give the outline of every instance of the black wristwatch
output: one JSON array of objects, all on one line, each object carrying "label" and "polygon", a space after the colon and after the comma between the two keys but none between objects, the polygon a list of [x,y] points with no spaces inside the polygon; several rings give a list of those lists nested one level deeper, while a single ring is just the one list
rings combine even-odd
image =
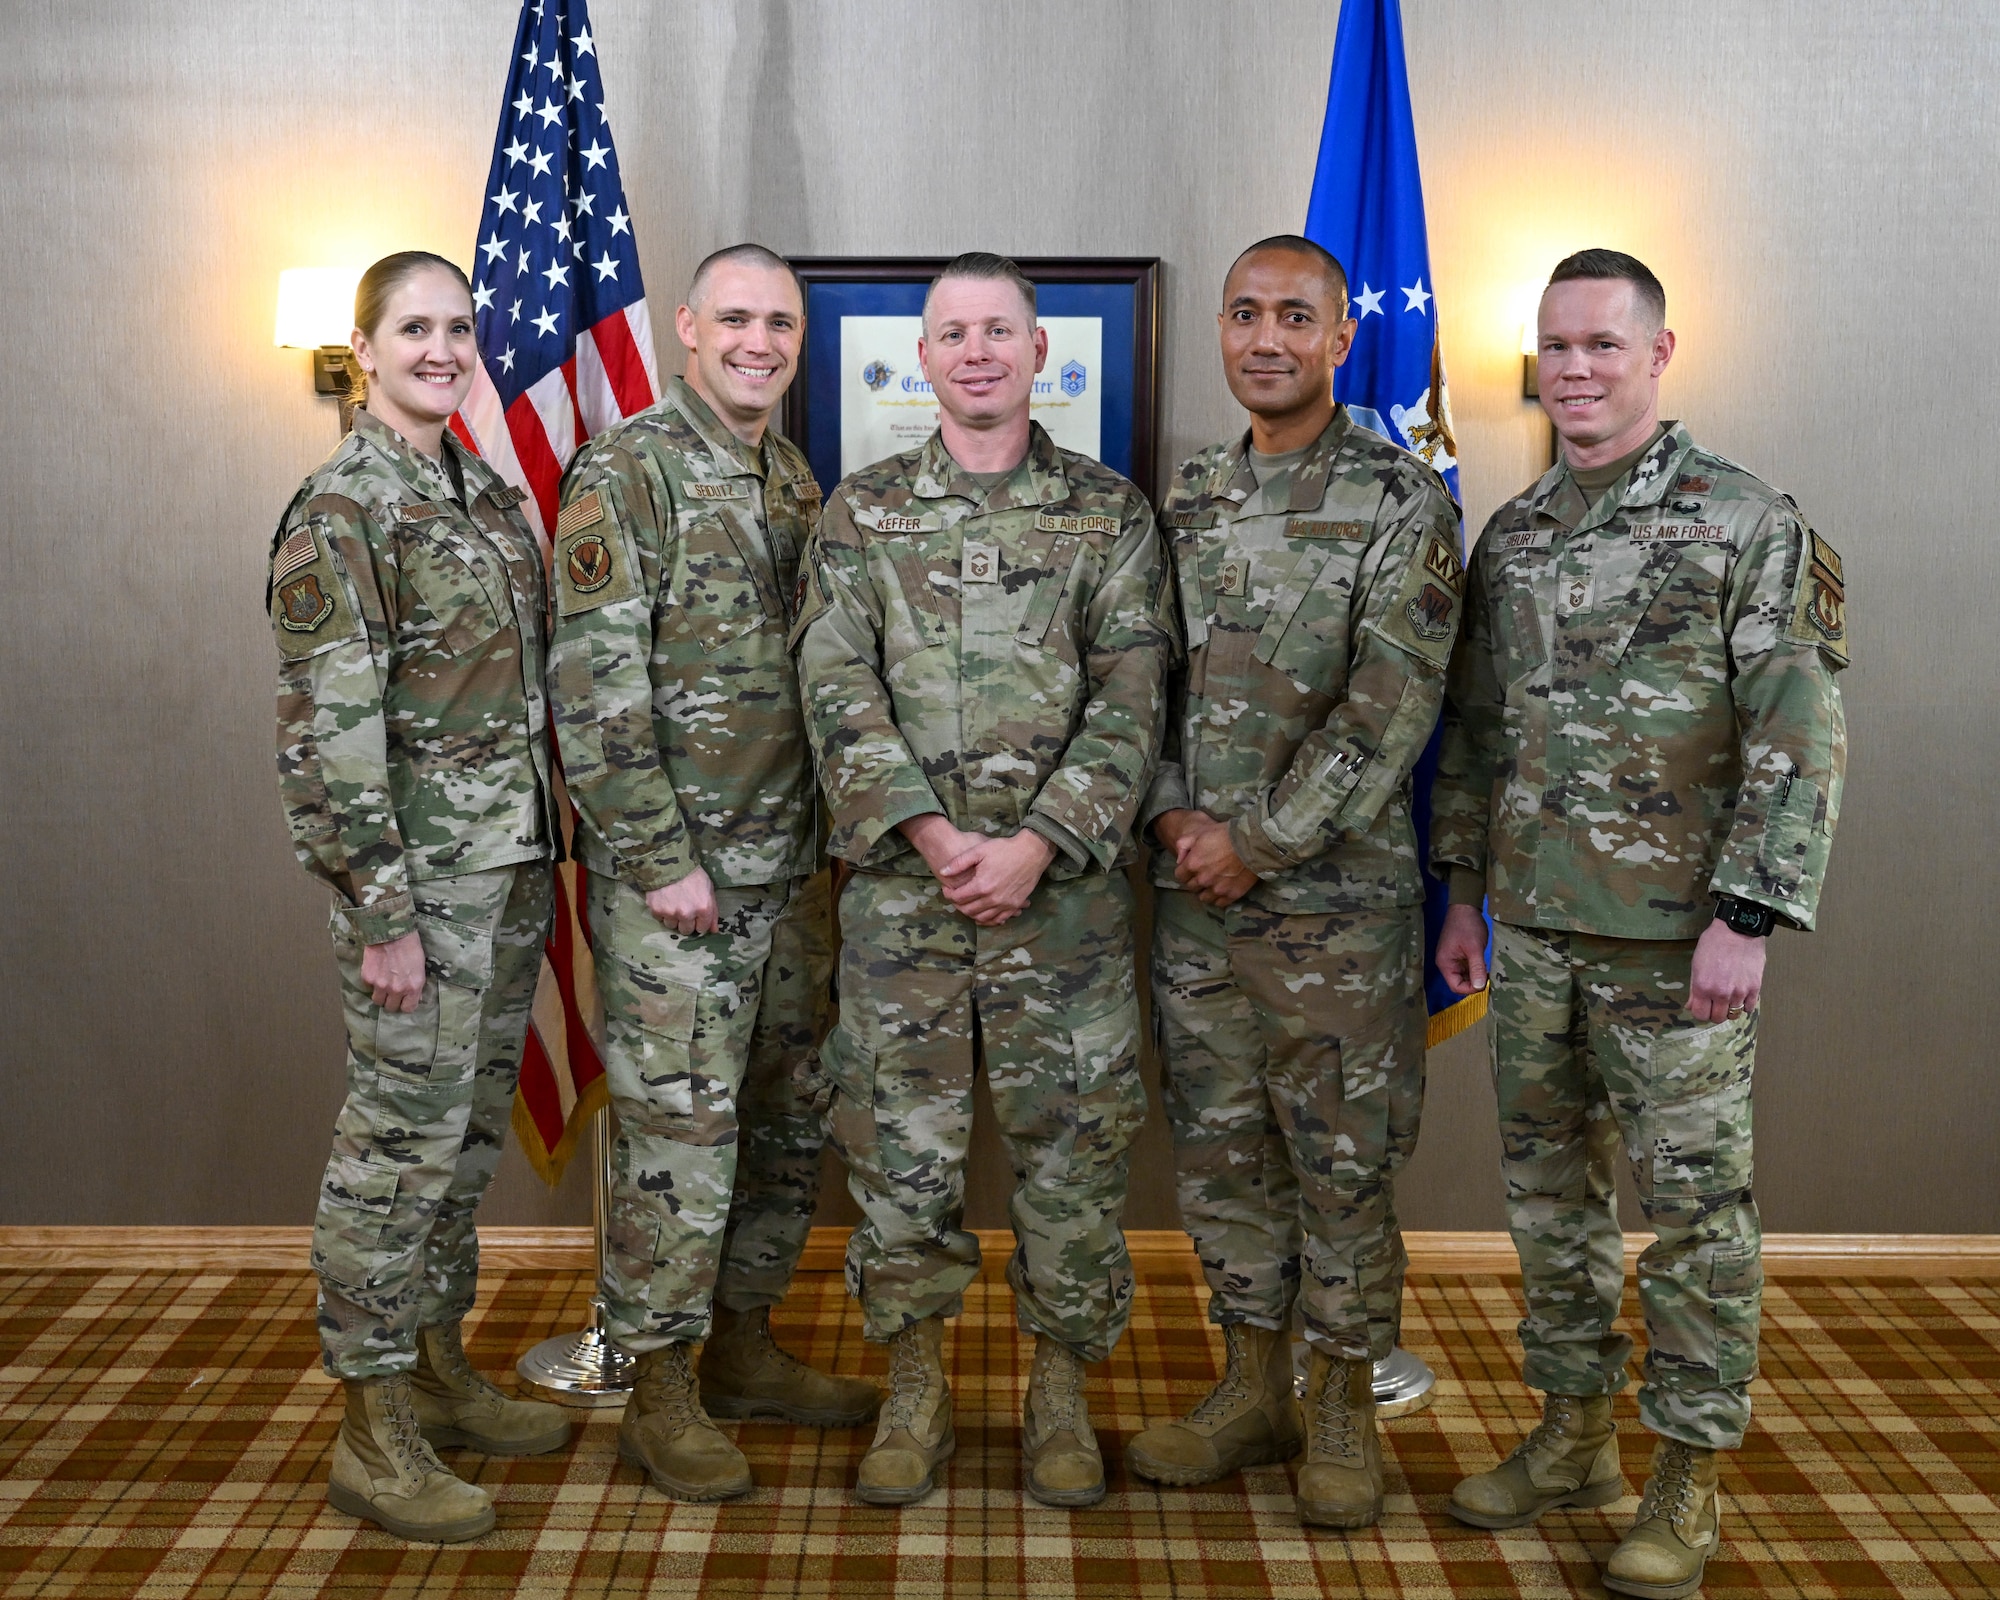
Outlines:
[{"label": "black wristwatch", "polygon": [[1776,913],[1769,908],[1733,895],[1719,894],[1715,896],[1715,916],[1717,920],[1737,934],[1748,937],[1766,937],[1772,932],[1776,922]]}]

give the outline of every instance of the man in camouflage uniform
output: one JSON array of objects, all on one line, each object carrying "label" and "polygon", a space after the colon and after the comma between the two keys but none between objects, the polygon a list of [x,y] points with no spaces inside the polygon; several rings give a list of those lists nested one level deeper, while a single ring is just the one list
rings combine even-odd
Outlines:
[{"label": "man in camouflage uniform", "polygon": [[[538,543],[516,507],[522,496],[443,431],[432,458],[367,410],[356,411],[352,432],[296,495],[273,541],[268,603],[279,655],[277,754],[282,794],[298,859],[335,895],[331,927],[348,1039],[348,1083],[318,1201],[313,1246],[323,1364],[347,1391],[327,1496],[335,1506],[413,1540],[474,1538],[495,1524],[490,1497],[438,1463],[434,1449],[467,1446],[489,1454],[535,1454],[565,1445],[570,1427],[559,1407],[510,1399],[470,1368],[459,1329],[475,1300],[478,1260],[474,1212],[498,1165],[552,904],[550,796],[541,672],[545,591]],[[413,961],[406,993],[375,962],[408,947]]]},{"label": "man in camouflage uniform", "polygon": [[[749,1491],[749,1464],[710,1416],[773,1416],[818,1426],[859,1425],[875,1413],[873,1387],[813,1372],[772,1343],[767,1317],[785,1292],[811,1223],[823,1133],[796,1083],[824,1023],[831,969],[830,912],[812,767],[786,635],[799,564],[821,498],[802,454],[767,425],[793,375],[803,328],[802,296],[788,265],[759,246],[737,246],[702,263],[676,321],[690,360],[658,404],[603,433],[578,454],[565,483],[553,554],[557,598],[549,677],[566,777],[580,814],[578,853],[589,872],[588,911],[608,1038],[607,1071],[619,1123],[603,1286],[613,1336],[641,1362],[620,1432],[620,1453],[673,1497],[703,1501]],[[689,1345],[707,1337],[697,1386]]]},{"label": "man in camouflage uniform", "polygon": [[1438,966],[1459,994],[1484,982],[1482,893],[1495,917],[1491,1029],[1509,1211],[1526,1291],[1524,1380],[1548,1393],[1544,1421],[1504,1464],[1457,1486],[1453,1514],[1480,1527],[1522,1526],[1553,1505],[1602,1505],[1623,1494],[1608,1398],[1623,1386],[1630,1342],[1614,1328],[1623,1280],[1612,1165],[1621,1136],[1655,1240],[1639,1263],[1648,1339],[1639,1415],[1661,1439],[1637,1520],[1604,1572],[1613,1592],[1652,1597],[1692,1594],[1719,1539],[1715,1452],[1739,1445],[1749,1418],[1762,1278],[1752,1185],[1751,1084],[1764,940],[1774,923],[1811,930],[1839,805],[1846,738],[1836,677],[1847,661],[1842,562],[1788,498],[1657,418],[1659,378],[1675,348],[1658,279],[1632,257],[1593,249],[1559,265],[1540,306],[1540,394],[1563,445],[1560,463],[1491,519],[1472,559],[1464,634],[1454,660],[1432,835],[1432,856],[1453,887]]},{"label": "man in camouflage uniform", "polygon": [[[1341,264],[1309,240],[1287,235],[1250,246],[1227,274],[1219,319],[1225,379],[1252,419],[1249,432],[1186,461],[1160,514],[1175,558],[1188,664],[1174,684],[1166,754],[1142,812],[1156,838],[1153,980],[1183,1216],[1197,1244],[1229,1356],[1224,1377],[1187,1419],[1151,1426],[1127,1447],[1132,1471],[1164,1483],[1199,1484],[1309,1448],[1297,1500],[1304,1521],[1355,1528],[1379,1517],[1383,1481],[1373,1413],[1372,1365],[1396,1346],[1405,1255],[1393,1212],[1392,1178],[1415,1144],[1424,1083],[1423,927],[1408,777],[1436,722],[1463,586],[1456,510],[1433,472],[1335,405],[1332,381],[1355,336]],[[1302,1298],[1311,1361],[1305,1431],[1292,1392],[1289,1327],[1295,1298]]]},{"label": "man in camouflage uniform", "polygon": [[1133,856],[1132,823],[1155,761],[1171,635],[1153,515],[1137,488],[1093,460],[1057,448],[1029,416],[1031,385],[1047,354],[1029,283],[1002,257],[964,255],[931,286],[919,356],[941,406],[940,429],[921,450],[880,462],[842,482],[822,519],[795,641],[823,785],[834,817],[833,852],[857,867],[842,896],[841,1017],[822,1050],[830,1127],[866,1217],[851,1238],[847,1274],[872,1340],[891,1341],[891,1391],[858,1480],[865,1501],[901,1505],[927,1494],[954,1441],[941,1357],[942,1319],[957,1312],[980,1257],[962,1216],[974,1073],[982,1060],[1018,1181],[1010,1208],[1017,1244],[1009,1269],[1022,1328],[1037,1338],[1023,1425],[1029,1492],[1051,1505],[1088,1505],[1104,1494],[1102,1464],[1084,1401],[1082,1362],[1105,1359],[1126,1322],[1132,1277],[1120,1227],[1129,1144],[1143,1118],[1129,887],[1119,868]]}]

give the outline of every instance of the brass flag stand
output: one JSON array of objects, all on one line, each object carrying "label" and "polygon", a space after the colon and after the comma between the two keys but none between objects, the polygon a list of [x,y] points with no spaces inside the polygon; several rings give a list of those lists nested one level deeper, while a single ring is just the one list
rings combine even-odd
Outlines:
[{"label": "brass flag stand", "polygon": [[570,1406],[587,1408],[623,1406],[631,1390],[636,1360],[615,1347],[606,1328],[606,1309],[601,1291],[612,1180],[611,1161],[610,1109],[600,1107],[593,1120],[597,1154],[593,1188],[596,1287],[591,1298],[591,1324],[579,1332],[555,1336],[536,1345],[517,1364],[518,1375],[535,1397]]}]

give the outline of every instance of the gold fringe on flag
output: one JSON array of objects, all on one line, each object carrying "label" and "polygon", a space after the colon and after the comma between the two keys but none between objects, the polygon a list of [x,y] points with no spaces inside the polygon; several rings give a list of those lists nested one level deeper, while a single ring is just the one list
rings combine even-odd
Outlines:
[{"label": "gold fringe on flag", "polygon": [[1434,1049],[1478,1022],[1488,1013],[1488,991],[1482,990],[1455,1002],[1445,1010],[1430,1017],[1427,1030],[1427,1049]]}]

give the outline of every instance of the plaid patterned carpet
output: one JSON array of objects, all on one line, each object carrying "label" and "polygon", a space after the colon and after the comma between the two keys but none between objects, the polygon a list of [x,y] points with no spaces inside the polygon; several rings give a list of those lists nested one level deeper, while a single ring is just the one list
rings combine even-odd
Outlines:
[{"label": "plaid patterned carpet", "polygon": [[[1438,1403],[1386,1427],[1390,1500],[1381,1527],[1353,1537],[1301,1531],[1282,1468],[1202,1491],[1158,1491],[1115,1474],[1103,1506],[1078,1513],[1039,1508],[1019,1491],[1016,1426],[1027,1363],[1003,1283],[982,1281],[951,1343],[960,1445],[946,1491],[902,1513],[859,1506],[845,1492],[868,1436],[749,1424],[738,1431],[761,1486],[748,1501],[716,1508],[672,1505],[615,1462],[615,1412],[592,1414],[571,1451],[523,1462],[451,1457],[497,1496],[500,1529],[472,1546],[412,1548],[330,1510],[321,1498],[338,1413],[336,1389],[317,1372],[309,1280],[302,1272],[0,1272],[0,1590],[9,1596],[222,1597],[785,1595],[1117,1597],[1556,1596],[1602,1594],[1594,1575],[1636,1503],[1550,1514],[1539,1527],[1494,1536],[1458,1526],[1441,1509],[1457,1475],[1489,1465],[1534,1418],[1511,1357],[1517,1286],[1497,1277],[1431,1275],[1412,1280],[1406,1341],[1440,1373]],[[1710,1563],[1707,1596],[1919,1597],[2000,1595],[2000,1284],[1794,1278],[1771,1286],[1754,1433],[1725,1467],[1724,1557]],[[1143,1285],[1129,1338],[1092,1380],[1092,1409],[1110,1461],[1145,1420],[1192,1403],[1218,1371],[1193,1260],[1154,1256],[1139,1261]],[[588,1286],[577,1274],[496,1274],[468,1340],[477,1362],[498,1373],[541,1337],[582,1325]],[[778,1321],[781,1337],[815,1363],[881,1374],[884,1352],[863,1345],[836,1275],[805,1276]],[[1650,1448],[1622,1400],[1627,1481],[1641,1483]]]}]

